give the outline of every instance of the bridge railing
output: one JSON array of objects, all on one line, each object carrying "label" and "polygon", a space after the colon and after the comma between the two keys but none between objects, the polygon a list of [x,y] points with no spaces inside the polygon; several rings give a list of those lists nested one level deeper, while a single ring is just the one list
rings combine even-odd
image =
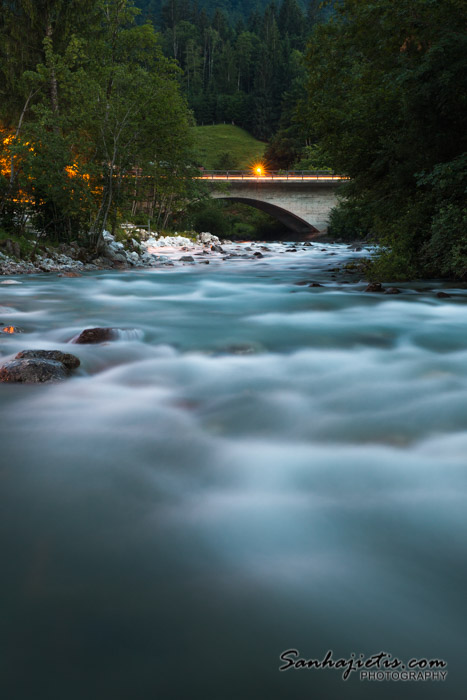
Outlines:
[{"label": "bridge railing", "polygon": [[262,174],[258,174],[253,171],[237,170],[200,170],[199,177],[203,179],[222,180],[302,180],[310,179],[319,180],[341,180],[343,177],[328,171],[309,171],[305,170],[275,171],[269,171]]}]

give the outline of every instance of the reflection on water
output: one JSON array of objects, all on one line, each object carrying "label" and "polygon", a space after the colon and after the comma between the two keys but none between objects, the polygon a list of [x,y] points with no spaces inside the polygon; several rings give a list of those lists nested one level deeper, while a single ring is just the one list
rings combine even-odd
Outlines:
[{"label": "reflection on water", "polygon": [[[2,597],[4,612],[2,660],[3,696],[9,700],[205,699],[209,700],[333,698],[462,698],[466,684],[463,658],[466,578],[467,331],[464,291],[440,301],[431,290],[410,286],[398,297],[363,293],[364,283],[330,276],[329,268],[356,254],[341,246],[304,248],[292,256],[273,245],[264,259],[129,273],[101,273],[80,278],[22,277],[22,285],[0,288],[1,323],[22,327],[24,334],[0,339],[3,357],[28,348],[71,350],[67,342],[85,327],[110,326],[131,330],[113,344],[71,346],[83,364],[73,379],[55,386],[1,386]],[[446,683],[362,683],[355,674],[345,683],[338,671],[278,671],[280,652],[293,647],[305,658],[321,658],[332,648],[335,657],[386,651],[404,660],[414,657],[447,659],[449,674]],[[304,279],[320,281],[324,287],[295,286]]]}]

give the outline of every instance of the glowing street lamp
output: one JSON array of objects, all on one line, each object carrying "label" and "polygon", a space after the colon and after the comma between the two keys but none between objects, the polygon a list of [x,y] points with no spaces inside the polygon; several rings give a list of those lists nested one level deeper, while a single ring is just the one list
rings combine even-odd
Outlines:
[{"label": "glowing street lamp", "polygon": [[262,165],[259,164],[254,166],[253,170],[256,176],[260,177],[264,175],[265,173],[264,169]]}]

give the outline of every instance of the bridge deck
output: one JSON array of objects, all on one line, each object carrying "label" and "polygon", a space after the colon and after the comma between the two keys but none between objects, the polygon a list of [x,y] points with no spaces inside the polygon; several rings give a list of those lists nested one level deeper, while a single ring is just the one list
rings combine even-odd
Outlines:
[{"label": "bridge deck", "polygon": [[268,172],[258,176],[250,171],[202,171],[197,179],[221,181],[244,181],[261,182],[265,181],[284,182],[304,181],[323,182],[331,182],[340,181],[347,178],[327,172],[319,171],[290,171],[284,172],[278,171]]}]

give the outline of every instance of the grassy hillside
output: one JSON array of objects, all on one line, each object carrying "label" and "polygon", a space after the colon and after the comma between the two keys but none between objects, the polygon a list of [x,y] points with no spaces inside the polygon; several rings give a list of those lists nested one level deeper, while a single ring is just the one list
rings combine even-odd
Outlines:
[{"label": "grassy hillside", "polygon": [[210,126],[193,127],[197,155],[199,164],[207,169],[246,169],[262,158],[266,144],[259,141],[242,129],[233,125],[219,124]]}]

